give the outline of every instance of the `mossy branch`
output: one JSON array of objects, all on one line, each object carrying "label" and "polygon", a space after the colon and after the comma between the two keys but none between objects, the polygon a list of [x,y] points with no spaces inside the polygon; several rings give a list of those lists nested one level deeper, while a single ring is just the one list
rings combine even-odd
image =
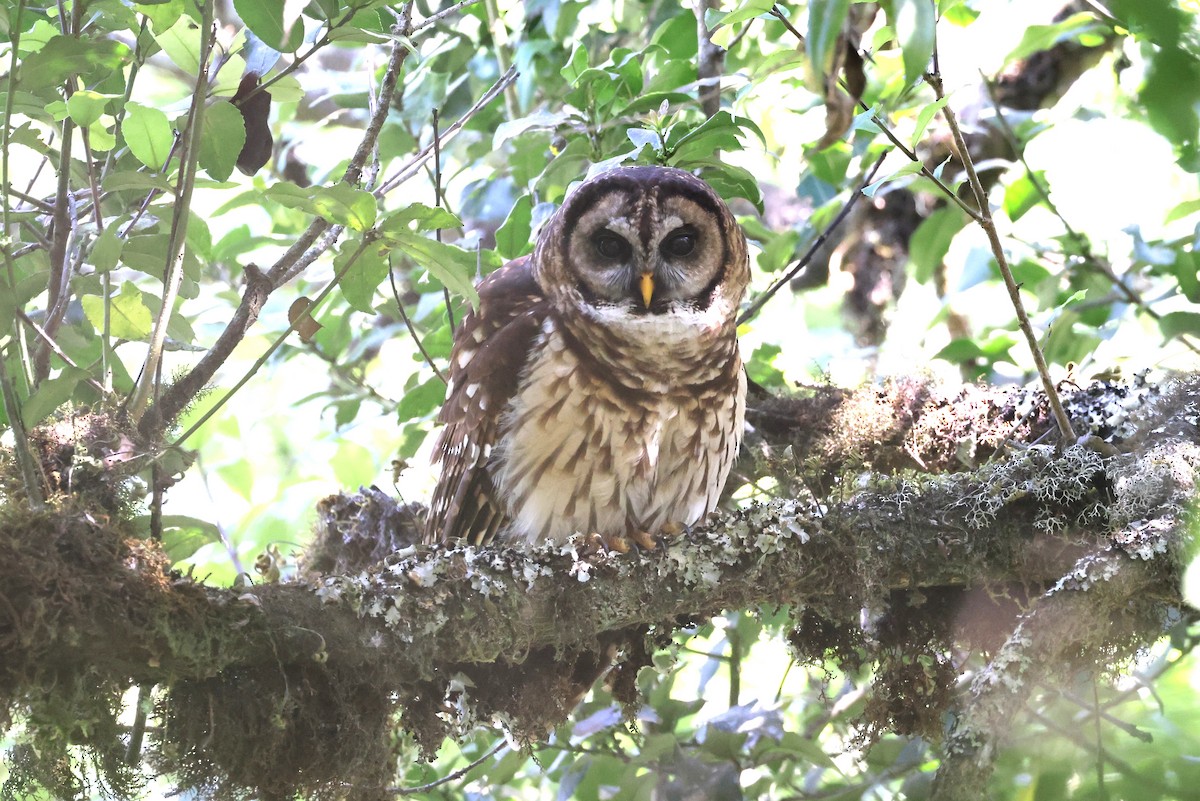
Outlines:
[{"label": "mossy branch", "polygon": [[[535,738],[568,715],[588,669],[608,664],[614,647],[643,659],[646,630],[662,635],[725,610],[785,605],[856,626],[861,608],[881,609],[896,589],[1009,585],[1053,588],[1023,617],[1017,630],[972,690],[949,744],[981,767],[977,748],[1002,743],[1011,715],[1000,725],[991,715],[1006,682],[1043,682],[1084,663],[1103,667],[1158,636],[1166,607],[1179,603],[1176,576],[1200,454],[1200,378],[1192,378],[1164,394],[1134,398],[1109,391],[1107,401],[1134,407],[1121,451],[1107,457],[1079,444],[1058,455],[1050,446],[1030,445],[974,470],[951,474],[860,475],[852,491],[820,499],[782,499],[722,516],[653,552],[608,556],[579,543],[533,550],[405,547],[365,570],[247,589],[221,590],[169,575],[157,547],[129,540],[122,528],[71,507],[36,514],[8,508],[0,521],[0,699],[32,720],[46,697],[84,721],[115,713],[106,706],[132,683],[158,683],[166,689],[157,749],[167,769],[186,783],[254,788],[274,797],[346,786],[386,786],[395,715],[430,750],[472,719],[447,720],[444,696],[455,677],[469,676],[463,709],[506,716],[520,736]],[[376,542],[403,529],[405,509],[369,514],[368,503],[323,502],[326,538],[348,543],[353,534]],[[75,742],[101,747],[77,732]],[[546,702],[531,710],[531,696]]]}]

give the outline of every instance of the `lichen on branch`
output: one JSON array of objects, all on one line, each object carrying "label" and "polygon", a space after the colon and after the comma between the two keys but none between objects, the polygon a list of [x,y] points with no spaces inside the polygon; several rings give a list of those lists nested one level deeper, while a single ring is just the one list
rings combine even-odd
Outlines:
[{"label": "lichen on branch", "polygon": [[[945,772],[984,770],[1006,731],[990,715],[998,687],[1029,686],[1031,663],[1043,682],[1074,665],[1118,663],[1160,633],[1167,608],[1179,604],[1177,577],[1200,450],[1196,424],[1200,381],[1193,376],[1160,393],[1082,392],[1073,409],[1122,409],[1095,417],[1107,430],[1105,448],[1083,441],[1062,451],[1029,442],[1044,421],[1035,396],[1025,417],[1004,417],[1027,403],[1020,391],[965,391],[959,408],[934,389],[907,393],[903,421],[880,443],[874,426],[856,448],[844,428],[826,443],[838,470],[791,484],[792,496],[725,513],[651,552],[604,554],[582,540],[530,550],[414,547],[404,533],[416,514],[376,492],[323,502],[319,567],[343,572],[307,575],[303,581],[223,591],[166,572],[162,557],[117,519],[100,519],[67,495],[39,514],[9,504],[0,515],[0,691],[7,714],[47,723],[36,759],[56,759],[74,742],[110,764],[116,711],[112,701],[134,682],[161,686],[156,766],[219,796],[339,795],[352,785],[364,799],[388,786],[398,726],[415,735],[428,752],[478,721],[501,719],[522,739],[537,738],[568,715],[582,688],[613,659],[618,665],[611,679],[627,699],[637,670],[675,629],[732,609],[788,607],[795,625],[789,641],[800,658],[875,661],[878,697],[866,726],[938,735],[958,672],[946,655],[953,641],[985,642],[996,656],[956,712],[963,728],[950,736]],[[976,432],[973,469],[946,472],[950,461],[925,460],[929,471],[867,469],[930,442],[935,419],[950,433],[964,430],[956,415],[1001,421]],[[1026,592],[1022,609],[987,619],[966,614],[961,600],[1016,586]],[[867,410],[895,409],[897,395],[820,397],[830,418],[866,420]],[[940,667],[918,700],[904,670],[914,649]],[[799,441],[782,426],[759,444],[775,453]],[[860,626],[862,608],[876,616],[875,631]],[[806,415],[799,401],[789,408],[796,420]],[[339,562],[338,542],[355,556]],[[62,720],[92,721],[84,731]]]}]

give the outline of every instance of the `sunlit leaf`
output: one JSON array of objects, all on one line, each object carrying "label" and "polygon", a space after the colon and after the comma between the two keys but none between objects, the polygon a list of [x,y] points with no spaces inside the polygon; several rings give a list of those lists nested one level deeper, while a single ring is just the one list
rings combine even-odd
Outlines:
[{"label": "sunlit leaf", "polygon": [[[1032,177],[1027,173],[1021,175],[1005,188],[1003,207],[1005,213],[1013,223],[1018,220],[1041,200],[1041,194]],[[1041,171],[1039,171],[1038,180],[1043,180]]]},{"label": "sunlit leaf", "polygon": [[[152,317],[150,309],[144,303],[142,293],[130,282],[125,282],[122,286],[120,292],[110,299],[109,307],[109,324],[112,337],[133,341],[144,340],[149,336],[152,325]],[[86,316],[97,332],[104,330],[105,303],[103,297],[92,295],[85,295],[80,300]]]},{"label": "sunlit leaf", "polygon": [[144,106],[135,102],[128,102],[126,106],[126,114],[122,129],[125,140],[134,156],[145,165],[156,171],[162,171],[174,141],[174,131],[165,114],[160,109]]},{"label": "sunlit leaf", "polygon": [[318,214],[333,222],[345,225],[353,230],[360,232],[365,231],[374,225],[377,211],[376,200],[371,193],[344,183],[339,183],[320,189],[313,198],[314,206]]},{"label": "sunlit leaf", "polygon": [[768,13],[774,5],[774,0],[749,0],[739,3],[739,7],[721,17],[714,27],[721,26],[732,26],[755,17]]},{"label": "sunlit leaf", "polygon": [[81,127],[88,127],[97,121],[104,112],[107,104],[114,96],[103,94],[89,90],[77,90],[66,100],[66,108],[72,120]]},{"label": "sunlit leaf", "polygon": [[416,234],[397,232],[388,236],[386,240],[405,253],[452,292],[468,300],[473,306],[478,304],[478,294],[471,279],[475,272],[477,261],[476,255],[455,246],[442,243]]},{"label": "sunlit leaf", "polygon": [[152,35],[163,51],[177,67],[189,75],[197,75],[199,68],[199,59],[201,40],[201,34],[198,24],[189,16],[184,15],[175,17],[175,21],[168,29],[160,31],[156,25]]},{"label": "sunlit leaf", "polygon": [[[373,313],[373,303],[376,291],[387,275],[390,267],[386,258],[375,248],[367,247],[359,256],[339,282],[339,288],[349,304],[356,310],[369,313]],[[340,272],[348,259],[356,248],[344,248],[335,260],[334,267]]]},{"label": "sunlit leaf", "polygon": [[891,21],[896,31],[902,50],[906,83],[910,85],[921,79],[927,69],[935,47],[935,13],[934,0],[893,0]]}]

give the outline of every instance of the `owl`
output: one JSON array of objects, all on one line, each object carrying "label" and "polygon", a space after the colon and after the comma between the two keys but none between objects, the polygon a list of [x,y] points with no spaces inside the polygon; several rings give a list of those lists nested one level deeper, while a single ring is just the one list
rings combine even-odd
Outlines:
[{"label": "owl", "polygon": [[742,440],[746,386],[736,335],[736,313],[750,278],[745,236],[727,206],[706,183],[687,172],[673,168],[638,166],[613,169],[579,185],[542,229],[532,255],[511,262],[481,281],[479,307],[464,320],[454,339],[446,401],[439,417],[444,426],[433,459],[441,468],[427,524],[426,540],[521,544],[561,543],[574,534],[599,535],[608,547],[626,551],[630,540],[652,547],[657,536],[700,521],[715,508]]}]

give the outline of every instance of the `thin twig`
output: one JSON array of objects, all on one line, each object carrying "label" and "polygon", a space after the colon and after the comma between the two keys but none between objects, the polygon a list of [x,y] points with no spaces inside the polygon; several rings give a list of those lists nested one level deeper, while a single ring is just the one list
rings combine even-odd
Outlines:
[{"label": "thin twig", "polygon": [[[509,85],[514,81],[519,74],[514,66],[501,76],[467,112],[441,134],[441,142],[439,147],[454,137],[472,117],[488,105]],[[432,143],[419,151],[378,187],[373,191],[377,197],[386,194],[418,173],[423,163],[433,155],[434,147]]]},{"label": "thin twig", "polygon": [[[270,294],[302,271],[333,245],[344,229],[319,217],[312,220],[308,227],[265,274],[246,271],[251,280],[233,317],[211,348],[185,376],[171,385],[140,427],[143,436],[154,437],[161,433],[208,383],[235,348],[244,338]],[[376,110],[342,180],[353,185],[364,177],[364,165],[374,150],[374,145],[391,105],[397,76],[409,52],[402,42],[410,31],[398,25],[393,30],[394,40],[392,55],[381,85]],[[404,6],[403,19],[411,19],[412,0]]]},{"label": "thin twig", "polygon": [[[443,207],[444,199],[442,184],[440,145],[439,110],[435,108],[432,113],[434,158],[433,163],[433,170],[435,201],[435,205],[438,209]],[[452,337],[456,331],[451,296],[447,287],[443,285],[442,290],[448,323]],[[435,231],[436,242],[442,242],[443,229],[439,228]]]},{"label": "thin twig", "polygon": [[435,13],[416,24],[412,28],[412,33],[415,33],[425,28],[435,24],[445,18],[465,8],[480,2],[480,0],[463,0],[447,8]]},{"label": "thin twig", "polygon": [[438,367],[424,346],[415,328],[407,314],[405,307],[399,294],[393,271],[389,268],[389,279],[396,304],[402,319],[406,326],[414,342],[428,365],[444,384],[448,384],[447,378]]},{"label": "thin twig", "polygon": [[[1067,234],[1079,250],[1084,262],[1099,271],[1130,303],[1156,321],[1161,320],[1163,316],[1154,309],[1113,270],[1108,261],[1095,255],[1087,238],[1073,227],[1060,211],[1051,198],[1049,192],[1026,159],[1024,147],[1007,121],[997,95],[994,84],[981,71],[981,77],[987,92],[1002,133],[1025,170],[1027,178],[1044,205],[1059,220]],[[1177,340],[1194,353],[1200,354],[1200,348],[1187,333],[1180,333]]]},{"label": "thin twig", "polygon": [[870,185],[886,156],[886,152],[878,157],[861,184],[844,204],[838,214],[810,246],[803,256],[788,269],[783,276],[774,282],[771,286],[755,299],[739,317],[737,322],[739,326],[753,318],[770,299],[785,285],[807,266],[816,253],[846,218],[860,198],[866,186]]},{"label": "thin twig", "polygon": [[5,186],[6,193],[32,206],[44,214],[52,213],[53,209],[53,205],[45,201],[9,186]]},{"label": "thin twig", "polygon": [[[493,46],[492,51],[500,70],[506,73],[513,67],[509,50],[508,32],[498,6],[497,0],[483,0],[487,19],[487,29],[491,36]],[[509,83],[503,88],[505,109],[509,120],[514,120],[520,116],[517,95]]]},{"label": "thin twig", "polygon": [[[74,124],[68,116],[63,121],[58,179],[53,211],[51,246],[49,250],[50,278],[47,295],[46,330],[53,337],[66,314],[70,293],[70,279],[72,242],[76,229],[75,204],[70,185],[72,139]],[[33,358],[33,372],[35,383],[40,383],[48,374],[49,351],[43,346],[35,350]]]},{"label": "thin twig", "polygon": [[[958,154],[963,164],[980,212],[980,217],[977,221],[986,234],[1016,314],[1019,326],[1025,337],[1061,435],[1064,442],[1074,442],[1075,434],[1062,404],[1020,296],[1020,291],[1009,266],[988,203],[987,194],[979,178],[956,117],[949,103],[945,102],[941,111],[952,134]],[[938,101],[946,101],[940,73],[933,72],[926,75],[926,80],[933,89]]]},{"label": "thin twig", "polygon": [[352,19],[358,11],[355,7],[345,13],[340,19],[332,23],[319,39],[315,41],[309,49],[303,54],[295,57],[292,62],[283,68],[275,75],[248,92],[245,99],[248,99],[258,93],[266,90],[271,86],[281,80],[286,76],[294,72],[313,55],[331,42],[333,32]]},{"label": "thin twig", "polygon": [[210,56],[215,36],[213,0],[203,0],[200,6],[200,46],[196,81],[186,130],[181,148],[180,164],[164,272],[161,305],[152,330],[147,355],[137,384],[128,404],[127,411],[132,421],[137,422],[145,411],[154,394],[168,326],[183,278],[183,263],[186,246],[186,234],[198,163],[200,139],[209,88]]},{"label": "thin twig", "polygon": [[[889,141],[911,161],[919,166],[921,175],[932,182],[953,202],[977,222],[981,222],[982,216],[980,211],[971,207],[938,177],[915,152],[900,140],[892,131],[889,125],[860,98],[855,98],[857,106],[864,111],[872,114],[871,119]],[[799,41],[803,45],[806,39],[787,19],[777,4],[768,12],[781,21],[785,26]],[[838,84],[843,90],[850,94],[843,79],[839,75]]]},{"label": "thin twig", "polygon": [[289,325],[251,366],[236,384],[215,403],[189,428],[175,440],[171,447],[179,447],[222,407],[251,379],[303,320],[309,317],[312,313],[330,293],[373,241],[369,231],[363,237],[357,248],[340,268],[333,278],[311,302],[304,313],[294,315]]},{"label": "thin twig", "polygon": [[[18,319],[31,328],[47,347],[65,363],[72,368],[81,369],[42,328],[23,311],[18,308],[15,312]],[[99,382],[89,376],[85,381],[103,395],[107,395],[109,391]]]},{"label": "thin twig", "polygon": [[[8,421],[8,425],[13,434],[14,450],[30,506],[35,511],[40,511],[44,504],[40,471],[38,463],[34,455],[23,421],[20,402],[6,365],[8,357],[0,348],[0,391]],[[17,340],[12,339],[9,345],[10,351],[15,345]]]},{"label": "thin twig", "polygon": [[427,784],[409,788],[390,788],[390,792],[400,795],[410,795],[427,791],[463,777],[472,770],[497,754],[507,743],[502,738],[498,743],[482,756],[460,769],[454,772]]}]

